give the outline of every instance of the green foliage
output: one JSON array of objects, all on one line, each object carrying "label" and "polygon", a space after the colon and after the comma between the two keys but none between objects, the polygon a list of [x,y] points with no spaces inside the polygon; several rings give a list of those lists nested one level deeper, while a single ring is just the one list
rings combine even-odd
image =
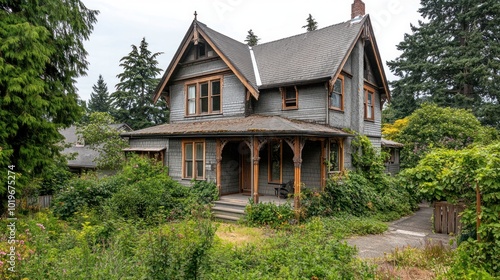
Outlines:
[{"label": "green foliage", "polygon": [[143,273],[146,279],[201,279],[208,262],[207,255],[212,246],[216,228],[213,225],[209,220],[199,220],[197,221],[185,221],[178,224],[174,224],[162,226],[146,235],[139,242],[139,248],[145,248],[143,256],[139,255],[138,261],[145,263]]},{"label": "green foliage", "polygon": [[134,129],[139,129],[168,122],[168,111],[164,100],[159,100],[154,105],[151,97],[158,83],[156,76],[160,74],[161,69],[157,67],[158,63],[157,58],[161,53],[152,53],[148,49],[148,44],[144,37],[139,46],[132,45],[132,51],[120,60],[120,66],[123,67],[123,72],[117,75],[120,81],[116,86],[117,91],[111,94],[115,111],[114,116],[116,120],[127,124]]},{"label": "green foliage", "polygon": [[2,150],[0,166],[15,165],[19,174],[17,182],[18,192],[35,175],[43,172],[45,166],[50,164],[54,155],[59,153],[62,148],[56,144],[63,138],[57,130],[70,125],[81,117],[82,111],[77,103],[76,89],[74,83],[77,77],[85,74],[87,68],[86,53],[82,42],[90,37],[98,11],[88,10],[80,0],[63,1],[57,0],[48,0],[43,2],[27,1],[3,1],[0,13],[0,146]]},{"label": "green foliage", "polygon": [[69,181],[66,186],[56,193],[52,203],[54,214],[64,219],[71,217],[74,213],[82,211],[88,207],[95,207],[101,205],[104,201],[112,196],[120,185],[120,182],[114,178],[110,178],[98,179],[95,174],[88,174],[78,178],[74,178]]},{"label": "green foliage", "polygon": [[403,167],[412,167],[416,165],[422,156],[435,148],[462,149],[475,142],[488,142],[498,138],[498,132],[482,126],[473,114],[466,110],[450,108],[441,108],[434,104],[425,103],[409,117],[406,125],[402,126],[400,131],[393,139],[405,145],[401,153],[402,163]]},{"label": "green foliage", "polygon": [[252,47],[257,45],[260,39],[257,35],[255,35],[251,28],[248,32],[248,36],[247,34],[245,41],[247,44],[248,45]]},{"label": "green foliage", "polygon": [[273,227],[273,228],[285,226],[293,223],[294,219],[294,211],[290,203],[288,203],[277,205],[273,202],[265,203],[259,203],[255,204],[253,200],[249,200],[249,205],[248,203],[245,209],[245,220],[249,225],[258,226],[263,225],[267,225]]},{"label": "green foliage", "polygon": [[395,119],[399,119],[409,115],[425,100],[444,106],[469,109],[480,119],[483,124],[499,127],[500,123],[500,106],[498,102],[500,95],[500,79],[498,73],[500,63],[497,58],[500,57],[500,43],[497,39],[500,35],[497,27],[500,23],[499,18],[494,16],[500,13],[500,6],[496,0],[478,1],[462,1],[458,0],[448,1],[441,0],[437,1],[426,0],[421,2],[422,6],[419,11],[424,18],[417,26],[412,26],[412,34],[406,34],[404,40],[397,46],[402,52],[401,56],[393,61],[388,62],[389,68],[400,78],[392,83],[392,107],[396,112]]},{"label": "green foliage", "polygon": [[476,186],[478,186],[482,195],[481,208],[481,225],[478,232],[482,242],[474,242],[467,248],[470,248],[471,261],[475,263],[493,275],[500,275],[500,230],[500,218],[498,214],[500,210],[500,142],[485,146],[476,146],[459,151],[449,150],[436,150],[425,156],[415,168],[409,169],[402,174],[410,184],[419,187],[423,195],[430,200],[447,200],[453,202],[459,200],[464,202],[467,207],[462,216],[461,222],[465,230],[475,229],[477,215],[475,209]]},{"label": "green foliage", "polygon": [[306,18],[307,24],[303,26],[302,27],[302,28],[306,28],[308,32],[316,30],[318,28],[318,24],[312,16],[310,13],[307,19]]},{"label": "green foliage", "polygon": [[355,138],[351,142],[352,164],[356,171],[363,173],[366,178],[370,180],[380,180],[381,176],[385,175],[385,171],[384,158],[386,157],[384,153],[374,149],[369,138],[356,132]]},{"label": "green foliage", "polygon": [[115,122],[113,118],[108,113],[98,112],[90,114],[88,123],[84,124],[79,124],[77,128],[77,132],[83,139],[86,145],[95,150],[100,154],[95,160],[98,168],[101,169],[108,169],[112,170],[117,169],[126,161],[122,149],[128,146],[128,142],[119,136],[121,132],[114,126]]},{"label": "green foliage", "polygon": [[209,204],[213,202],[214,201],[218,200],[219,196],[219,192],[217,186],[214,182],[203,181],[197,180],[193,180],[192,183],[191,190],[194,195],[199,203],[204,204]]},{"label": "green foliage", "polygon": [[123,171],[118,175],[124,183],[109,200],[109,204],[111,211],[120,217],[127,219],[143,219],[149,222],[157,222],[157,219],[168,220],[176,219],[185,216],[189,211],[187,204],[189,203],[190,193],[188,188],[181,185],[172,179],[167,175],[167,170],[159,163],[154,160],[140,158],[136,156],[129,159]]},{"label": "green foliage", "polygon": [[99,76],[97,83],[92,86],[93,91],[90,96],[90,99],[88,103],[88,109],[89,113],[102,112],[111,114],[111,101],[107,86],[101,74]]}]

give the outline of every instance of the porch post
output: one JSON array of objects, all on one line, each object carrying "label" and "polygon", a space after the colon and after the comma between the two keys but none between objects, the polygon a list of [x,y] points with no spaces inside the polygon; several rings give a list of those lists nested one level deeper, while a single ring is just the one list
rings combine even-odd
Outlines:
[{"label": "porch post", "polygon": [[258,194],[259,188],[259,179],[258,181],[259,173],[259,163],[260,159],[259,154],[259,141],[254,136],[253,138],[253,160],[253,199],[254,203],[259,203],[259,192]]},{"label": "porch post", "polygon": [[302,159],[301,155],[302,149],[301,140],[299,136],[296,136],[294,140],[294,159],[293,157],[294,165],[294,206],[295,210],[300,208],[301,180],[301,169]]},{"label": "porch post", "polygon": [[216,183],[219,194],[219,197],[221,194],[221,187],[222,167],[222,144],[220,139],[216,139],[216,165],[217,163],[216,170]]}]

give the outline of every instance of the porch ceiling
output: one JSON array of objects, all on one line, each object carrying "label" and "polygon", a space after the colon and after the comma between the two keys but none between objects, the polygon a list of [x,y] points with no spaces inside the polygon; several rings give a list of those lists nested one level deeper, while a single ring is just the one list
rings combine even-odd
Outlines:
[{"label": "porch ceiling", "polygon": [[353,136],[342,130],[325,125],[289,119],[277,116],[271,116],[253,115],[249,117],[190,122],[169,124],[165,124],[130,132],[120,134],[124,137],[137,137],[160,136],[176,137],[213,136],[240,136],[244,135],[251,136],[288,136],[292,135],[299,136]]}]

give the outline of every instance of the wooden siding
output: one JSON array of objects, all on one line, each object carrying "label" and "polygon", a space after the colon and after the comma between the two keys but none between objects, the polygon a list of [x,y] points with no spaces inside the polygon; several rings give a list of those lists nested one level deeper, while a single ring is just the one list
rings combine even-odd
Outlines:
[{"label": "wooden siding", "polygon": [[220,71],[229,70],[226,64],[219,58],[214,59],[210,59],[198,62],[190,63],[191,64],[180,65],[172,78],[172,81],[175,81],[187,79],[195,77],[212,73],[216,71]]},{"label": "wooden siding", "polygon": [[185,87],[184,83],[175,84],[170,87],[171,92],[170,117],[170,123],[187,122],[191,122],[200,120],[217,119],[228,117],[243,117],[245,114],[245,105],[246,91],[244,87],[235,75],[231,74],[227,74],[223,76],[222,101],[222,114],[218,114],[186,117],[186,112],[185,110],[186,106]]},{"label": "wooden siding", "polygon": [[313,121],[319,123],[325,123],[327,103],[327,91],[324,83],[305,86],[297,86],[298,90],[298,109],[294,110],[282,110],[282,95],[278,88],[274,89],[266,90],[261,91],[260,96],[258,101],[254,103],[254,113],[258,114],[273,115],[277,115],[288,118],[293,119],[309,121]]}]

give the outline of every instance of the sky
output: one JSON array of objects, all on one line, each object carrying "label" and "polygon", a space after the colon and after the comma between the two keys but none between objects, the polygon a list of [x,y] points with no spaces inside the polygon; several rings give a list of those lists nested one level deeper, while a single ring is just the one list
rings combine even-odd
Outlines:
[{"label": "sky", "polygon": [[[193,20],[196,10],[198,20],[211,28],[236,40],[243,42],[250,28],[261,39],[258,43],[265,43],[305,32],[304,26],[310,13],[317,22],[319,28],[350,20],[352,0],[182,0],[178,1],[156,0],[81,0],[91,10],[99,10],[98,21],[94,26],[94,31],[85,45],[88,54],[87,59],[90,64],[86,76],[77,79],[78,93],[83,100],[88,100],[92,91],[92,86],[97,83],[100,73],[107,84],[109,93],[115,92],[116,76],[124,70],[119,65],[120,59],[130,53],[132,45],[139,45],[144,36],[151,52],[163,52],[158,58],[159,68],[165,70],[168,66]],[[420,0],[364,0],[366,7],[366,13],[370,15],[380,53],[384,64],[387,79],[391,81],[397,78],[388,69],[385,62],[397,58],[400,53],[395,46],[404,39],[404,33],[410,33],[410,24],[416,25],[421,17],[417,11],[420,7]]]}]

